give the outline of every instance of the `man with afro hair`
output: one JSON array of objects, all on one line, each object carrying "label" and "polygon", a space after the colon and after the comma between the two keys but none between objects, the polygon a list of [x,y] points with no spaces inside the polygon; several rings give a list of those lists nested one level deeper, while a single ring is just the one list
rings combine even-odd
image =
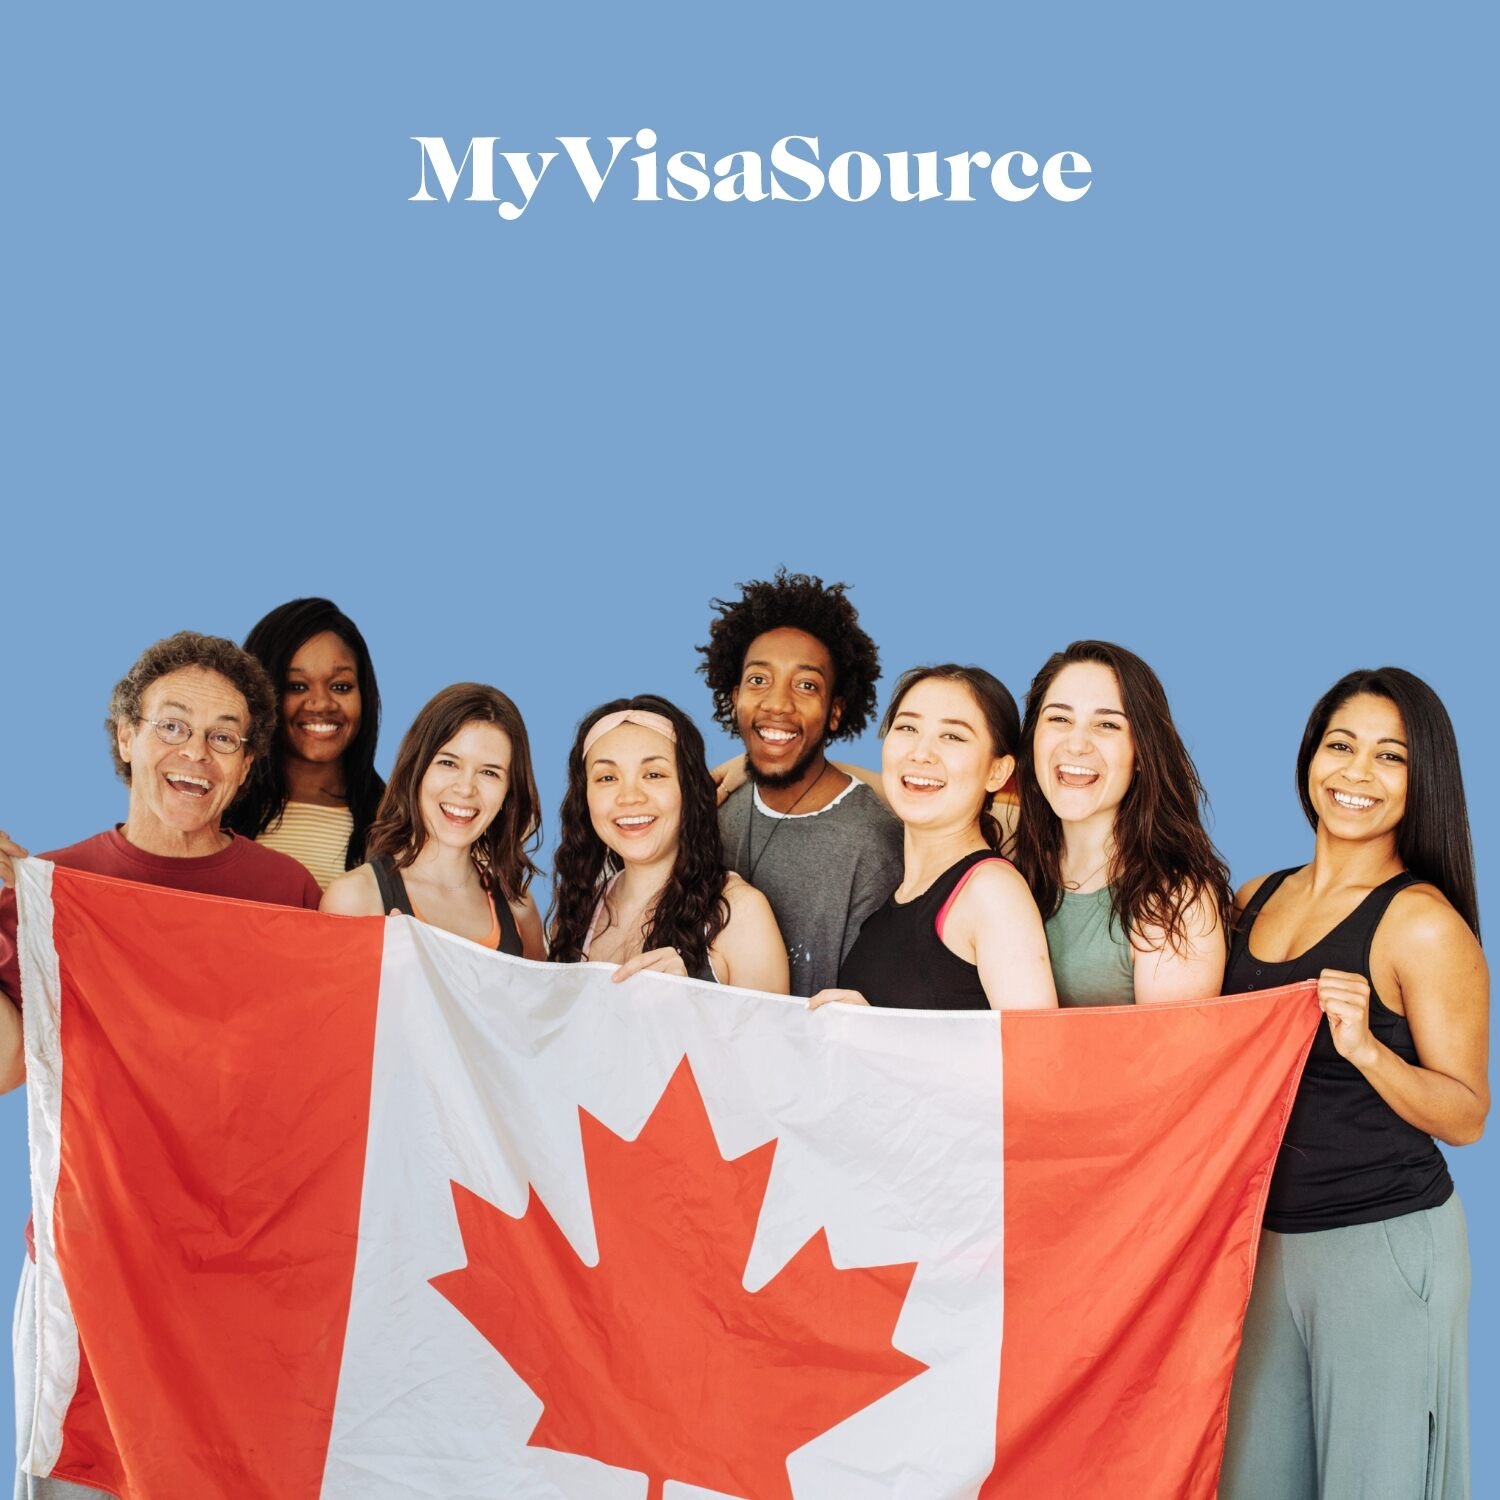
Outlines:
[{"label": "man with afro hair", "polygon": [[828,741],[859,736],[873,717],[880,669],[877,648],[859,624],[844,584],[825,585],[819,578],[780,569],[773,580],[745,583],[737,600],[718,600],[702,667],[713,695],[715,720],[744,741],[746,781],[719,808],[726,864],[767,896],[788,947],[792,994],[808,996],[836,984],[839,966],[865,920],[894,891],[902,876],[902,827],[867,786],[826,759]]}]

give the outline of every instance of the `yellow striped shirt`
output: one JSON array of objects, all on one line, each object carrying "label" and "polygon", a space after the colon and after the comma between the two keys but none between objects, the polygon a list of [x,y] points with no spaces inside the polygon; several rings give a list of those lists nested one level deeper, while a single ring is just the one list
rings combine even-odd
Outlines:
[{"label": "yellow striped shirt", "polygon": [[259,835],[257,842],[295,858],[309,871],[322,889],[326,890],[333,879],[344,873],[348,843],[353,831],[352,815],[347,807],[332,807],[289,801],[284,807],[281,816]]}]

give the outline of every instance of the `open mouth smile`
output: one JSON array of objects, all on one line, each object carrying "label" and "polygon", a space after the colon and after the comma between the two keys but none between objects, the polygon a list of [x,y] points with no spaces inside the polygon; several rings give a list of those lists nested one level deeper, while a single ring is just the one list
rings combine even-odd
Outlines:
[{"label": "open mouth smile", "polygon": [[801,737],[799,730],[770,726],[756,726],[754,732],[757,738],[766,745],[774,749],[780,749],[789,746]]},{"label": "open mouth smile", "polygon": [[178,772],[166,772],[165,776],[168,783],[178,794],[193,798],[197,798],[207,795],[212,789],[212,783],[204,778]]},{"label": "open mouth smile", "polygon": [[1086,767],[1063,762],[1055,767],[1057,780],[1064,787],[1079,788],[1091,785],[1099,779],[1100,772]]},{"label": "open mouth smile", "polygon": [[1335,804],[1344,809],[1358,812],[1367,810],[1377,805],[1378,800],[1370,797],[1337,790],[1331,790],[1330,795]]},{"label": "open mouth smile", "polygon": [[921,793],[936,791],[946,786],[945,780],[929,776],[908,773],[901,776],[901,783],[904,788],[912,792]]},{"label": "open mouth smile", "polygon": [[478,815],[478,809],[444,802],[440,802],[439,807],[444,816],[451,822],[458,826],[468,826]]}]

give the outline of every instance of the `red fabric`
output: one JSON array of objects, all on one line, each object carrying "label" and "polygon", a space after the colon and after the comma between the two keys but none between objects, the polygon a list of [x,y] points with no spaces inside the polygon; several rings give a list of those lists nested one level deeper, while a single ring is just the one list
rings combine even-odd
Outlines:
[{"label": "red fabric", "polygon": [[[1002,1014],[1005,1081],[1005,1306],[995,1472],[981,1491],[982,1500],[1077,1496],[1106,1500],[1212,1500],[1217,1485],[1231,1376],[1250,1287],[1263,1205],[1275,1156],[1319,1015],[1315,985],[1300,985],[1214,1003]],[[1251,1082],[1276,1077],[1283,1082],[1263,1112],[1250,1113],[1241,1104],[1262,1090]],[[1090,1028],[1089,1047],[1063,1046],[1069,1025]],[[1188,1475],[1182,1488],[1163,1489],[1162,1475]]]},{"label": "red fabric", "polygon": [[[233,903],[210,898],[167,905],[141,886],[58,870],[54,878],[54,928],[63,996],[63,1152],[55,1202],[56,1252],[86,1356],[55,1474],[131,1497],[234,1495],[237,1500],[293,1500],[318,1494],[331,1423],[356,1253],[383,933],[380,919],[324,921],[315,944],[303,936],[318,917],[299,911],[262,912],[249,937]],[[205,980],[203,908],[219,907],[212,981]]]},{"label": "red fabric", "polygon": [[[161,887],[279,905],[317,910],[321,893],[313,876],[293,858],[236,835],[225,849],[202,857],[180,858],[152,855],[131,845],[118,826],[73,845],[41,856],[56,865]],[[18,1006],[21,1002],[19,967],[15,944],[17,920],[15,891],[8,887],[0,891],[0,989]]]}]

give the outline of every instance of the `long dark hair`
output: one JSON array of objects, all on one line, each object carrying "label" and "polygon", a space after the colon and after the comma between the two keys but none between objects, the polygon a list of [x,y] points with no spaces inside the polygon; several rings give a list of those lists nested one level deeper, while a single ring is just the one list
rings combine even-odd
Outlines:
[{"label": "long dark hair", "polygon": [[[895,685],[879,729],[882,739],[889,733],[904,697],[921,681],[934,678],[958,683],[969,690],[980,710],[990,737],[994,757],[1015,756],[1020,738],[1020,716],[1014,697],[1000,680],[983,668],[947,663],[938,665],[914,667],[902,673]],[[1003,829],[990,811],[990,796],[988,792],[976,813],[980,833],[990,847],[999,853],[1004,837]]]},{"label": "long dark hair", "polygon": [[704,741],[690,718],[665,698],[649,694],[614,700],[595,709],[580,722],[568,759],[567,789],[561,806],[559,840],[554,860],[553,897],[549,913],[551,961],[582,962],[584,942],[605,881],[622,866],[593,828],[588,805],[588,781],[583,748],[589,729],[606,715],[630,708],[662,715],[672,722],[676,735],[676,765],[682,798],[678,848],[670,877],[651,910],[644,949],[671,947],[679,952],[690,974],[705,967],[710,947],[729,920],[729,907],[723,892],[726,879],[714,784],[706,768]]},{"label": "long dark hair", "polygon": [[540,842],[540,803],[524,721],[514,703],[501,691],[484,684],[458,683],[441,690],[419,712],[400,744],[389,782],[366,841],[370,859],[387,858],[397,870],[411,866],[429,837],[420,811],[420,783],[438,752],[469,723],[494,724],[508,736],[512,752],[505,802],[487,829],[470,845],[470,857],[486,883],[510,902],[520,901],[538,871],[529,854]]},{"label": "long dark hair", "polygon": [[1311,762],[1337,710],[1354,697],[1365,693],[1390,701],[1398,710],[1405,726],[1408,756],[1408,780],[1405,810],[1397,832],[1397,853],[1406,869],[1440,890],[1478,938],[1480,930],[1471,838],[1457,743],[1451,720],[1440,698],[1426,682],[1402,668],[1358,669],[1341,678],[1320,698],[1310,714],[1298,752],[1296,772],[1299,799],[1309,823],[1316,830],[1319,821],[1307,787]]},{"label": "long dark hair", "polygon": [[1161,929],[1172,952],[1181,952],[1189,943],[1187,913],[1205,896],[1214,906],[1227,933],[1232,904],[1227,865],[1205,831],[1206,794],[1192,760],[1176,728],[1161,681],[1141,657],[1114,643],[1083,639],[1050,656],[1033,679],[1027,694],[1020,750],[1020,807],[1013,860],[1027,881],[1044,919],[1056,913],[1062,902],[1062,826],[1041,789],[1034,757],[1034,741],[1042,710],[1056,676],[1068,665],[1091,662],[1109,668],[1116,677],[1136,748],[1133,778],[1116,812],[1110,870],[1111,920],[1128,938],[1147,926]]},{"label": "long dark hair", "polygon": [[270,752],[257,757],[242,789],[223,820],[224,828],[255,839],[280,817],[288,799],[280,705],[291,660],[306,641],[323,632],[335,633],[354,654],[362,720],[341,759],[346,798],[353,824],[344,867],[352,870],[364,861],[367,835],[386,785],[373,766],[382,709],[370,652],[359,629],[335,604],[323,597],[294,599],[271,610],[248,633],[243,648],[262,663],[276,691],[278,707]]}]

